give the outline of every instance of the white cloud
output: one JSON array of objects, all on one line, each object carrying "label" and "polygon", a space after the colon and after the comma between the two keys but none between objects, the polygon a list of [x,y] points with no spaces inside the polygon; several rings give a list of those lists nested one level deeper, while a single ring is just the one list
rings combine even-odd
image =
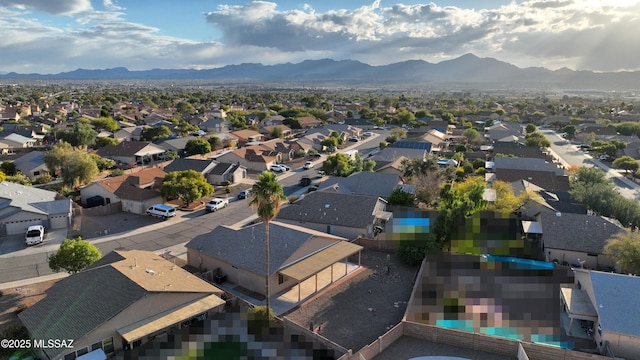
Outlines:
[{"label": "white cloud", "polygon": [[[126,20],[134,18],[114,0],[102,0],[104,11],[93,10],[88,0],[55,1],[39,0],[0,0],[0,52],[2,56],[0,71],[65,71],[80,67],[93,68],[125,66],[131,69],[168,68],[206,68],[249,62],[271,64],[321,58],[353,59],[376,65],[414,59],[438,62],[471,52],[482,57],[493,57],[522,67],[543,66],[554,69],[564,66],[576,69],[611,71],[623,69],[640,71],[640,52],[635,35],[640,24],[640,1],[620,0],[614,4],[604,0],[531,0],[520,3],[514,2],[496,9],[473,10],[431,3],[382,7],[379,1],[354,9],[339,9],[319,12],[307,3],[295,9],[281,10],[274,1],[253,1],[243,5],[219,5],[216,10],[205,14],[205,19],[220,36],[219,42],[201,42],[161,35],[167,33],[164,29]],[[51,22],[35,19],[30,11],[70,15],[73,21],[65,27],[54,27]]]},{"label": "white cloud", "polygon": [[92,8],[90,0],[0,0],[0,6],[15,7],[21,9],[31,9],[42,12],[55,15],[69,15],[85,11],[91,10]]}]

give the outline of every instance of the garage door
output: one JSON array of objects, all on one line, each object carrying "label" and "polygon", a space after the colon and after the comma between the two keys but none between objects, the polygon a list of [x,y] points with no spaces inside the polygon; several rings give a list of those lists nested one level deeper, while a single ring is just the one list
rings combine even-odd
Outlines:
[{"label": "garage door", "polygon": [[25,233],[29,226],[36,225],[45,225],[42,220],[30,220],[32,221],[27,221],[11,223],[7,223],[6,225],[6,229],[7,235],[20,234]]},{"label": "garage door", "polygon": [[57,216],[51,216],[49,220],[51,230],[52,229],[64,229],[68,228],[69,224],[69,220],[68,216],[63,215],[59,215]]}]

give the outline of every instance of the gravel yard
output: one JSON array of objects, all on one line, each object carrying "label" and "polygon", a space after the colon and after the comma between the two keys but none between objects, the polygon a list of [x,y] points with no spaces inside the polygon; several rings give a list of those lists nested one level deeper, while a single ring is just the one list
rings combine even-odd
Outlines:
[{"label": "gravel yard", "polygon": [[291,320],[305,327],[310,328],[312,322],[315,330],[325,337],[342,346],[355,352],[375,340],[389,329],[400,322],[404,314],[413,286],[414,277],[418,269],[417,265],[412,267],[403,264],[392,254],[363,250],[361,258],[361,265],[365,268],[346,281],[335,286],[314,299],[302,305],[287,316]]}]

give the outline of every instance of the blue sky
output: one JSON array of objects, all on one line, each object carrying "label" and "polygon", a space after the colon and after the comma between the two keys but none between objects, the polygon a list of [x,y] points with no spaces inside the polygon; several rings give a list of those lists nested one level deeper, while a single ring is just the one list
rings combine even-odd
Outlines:
[{"label": "blue sky", "polygon": [[640,23],[640,0],[488,0],[397,1],[387,0],[332,0],[314,1],[240,0],[218,1],[191,0],[0,0],[0,71],[54,73],[82,68],[92,69],[122,66],[135,70],[158,68],[211,68],[247,62],[270,64],[325,58],[357,60],[374,65],[417,59],[436,63],[470,53],[483,57],[492,57],[521,67],[538,66],[554,69],[565,67],[576,70],[612,71],[625,70],[640,70],[640,47],[636,36]]}]

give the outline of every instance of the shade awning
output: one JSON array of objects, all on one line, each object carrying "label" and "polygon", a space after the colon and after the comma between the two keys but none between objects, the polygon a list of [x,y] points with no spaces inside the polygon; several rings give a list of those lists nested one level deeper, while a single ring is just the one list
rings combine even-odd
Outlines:
[{"label": "shade awning", "polygon": [[335,244],[288,267],[283,270],[279,271],[280,274],[299,281],[305,280],[315,274],[335,263],[362,250],[364,247],[345,241],[340,241]]},{"label": "shade awning", "polygon": [[380,219],[387,221],[389,221],[393,215],[393,213],[391,212],[383,211],[379,211],[375,214],[375,218]]},{"label": "shade awning", "polygon": [[118,332],[127,342],[131,342],[153,333],[169,327],[180,322],[194,317],[213,308],[223,305],[225,301],[215,295],[210,295],[206,297],[179,308],[166,311],[149,318],[137,322],[119,329]]},{"label": "shade awning", "polygon": [[561,295],[567,307],[568,316],[572,317],[576,316],[583,317],[597,318],[597,313],[591,302],[590,298],[585,290],[576,289],[571,287],[561,287]]},{"label": "shade awning", "polygon": [[522,224],[524,233],[531,234],[543,234],[541,224],[537,222],[533,221],[522,221]]}]

